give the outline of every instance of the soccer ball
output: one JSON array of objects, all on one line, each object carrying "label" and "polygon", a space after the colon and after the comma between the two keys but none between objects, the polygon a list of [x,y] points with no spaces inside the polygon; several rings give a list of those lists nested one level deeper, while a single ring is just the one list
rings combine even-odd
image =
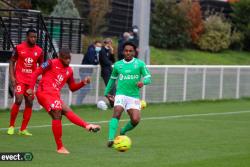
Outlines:
[{"label": "soccer ball", "polygon": [[140,101],[141,109],[142,109],[146,108],[147,104],[146,101],[142,100]]},{"label": "soccer ball", "polygon": [[104,101],[101,100],[97,102],[97,108],[101,109],[102,110],[107,110],[108,106],[107,105]]},{"label": "soccer ball", "polygon": [[117,151],[124,152],[130,149],[131,148],[131,144],[132,144],[131,140],[128,136],[122,135],[121,136],[117,136],[114,141],[113,146]]}]

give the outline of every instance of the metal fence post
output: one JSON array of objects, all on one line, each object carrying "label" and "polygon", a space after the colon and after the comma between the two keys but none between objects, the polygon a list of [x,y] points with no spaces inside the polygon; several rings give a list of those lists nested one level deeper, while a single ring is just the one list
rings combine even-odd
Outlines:
[{"label": "metal fence post", "polygon": [[184,75],[183,89],[183,101],[186,101],[186,97],[187,87],[187,70],[189,69],[185,68]]},{"label": "metal fence post", "polygon": [[206,89],[206,74],[207,68],[204,68],[203,71],[202,84],[202,99],[204,100],[205,99]]},{"label": "metal fence post", "polygon": [[220,82],[219,95],[219,99],[222,99],[223,95],[223,79],[224,69],[222,66],[220,73]]},{"label": "metal fence post", "polygon": [[9,79],[9,67],[8,69],[9,65],[6,66],[5,75],[5,86],[4,90],[5,88],[4,93],[4,108],[7,108],[8,106],[8,93]]},{"label": "metal fence post", "polygon": [[96,82],[96,95],[95,102],[97,103],[98,102],[99,94],[99,85],[100,71],[100,67],[98,64],[97,69]]},{"label": "metal fence post", "polygon": [[[69,94],[68,105],[71,105],[72,103],[72,92],[69,88]],[[74,67],[71,67],[73,71],[75,71]]]},{"label": "metal fence post", "polygon": [[240,70],[242,69],[238,68],[237,69],[237,74],[236,78],[237,76],[236,81],[236,99],[240,98],[239,97],[239,93],[240,83]]},{"label": "metal fence post", "polygon": [[167,81],[168,77],[167,79],[168,75],[168,69],[166,66],[165,70],[164,79],[164,91],[163,98],[163,102],[166,102],[167,100]]}]

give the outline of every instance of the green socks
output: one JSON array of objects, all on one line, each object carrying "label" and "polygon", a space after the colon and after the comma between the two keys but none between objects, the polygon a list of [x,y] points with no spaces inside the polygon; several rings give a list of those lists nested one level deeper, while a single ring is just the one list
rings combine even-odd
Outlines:
[{"label": "green socks", "polygon": [[120,134],[121,135],[125,135],[126,132],[132,130],[135,126],[132,125],[131,121],[130,121],[121,129]]},{"label": "green socks", "polygon": [[109,123],[109,135],[108,139],[109,141],[113,141],[115,137],[118,126],[119,120],[116,118],[112,118]]}]

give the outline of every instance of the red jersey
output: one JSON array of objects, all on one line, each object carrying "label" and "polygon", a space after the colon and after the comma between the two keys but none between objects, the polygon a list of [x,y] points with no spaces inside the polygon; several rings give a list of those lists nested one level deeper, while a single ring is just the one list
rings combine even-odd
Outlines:
[{"label": "red jersey", "polygon": [[[49,61],[48,60],[48,65],[44,64],[42,65],[44,70],[45,70],[42,76],[42,78],[39,84],[38,91],[40,88],[43,92],[44,90],[53,91],[60,92],[60,91],[68,80],[69,78],[73,77],[73,71],[71,67],[65,67],[61,62],[59,59],[54,59]],[[47,71],[46,69],[47,67]]]},{"label": "red jersey", "polygon": [[16,81],[21,83],[28,84],[30,83],[31,76],[34,71],[35,71],[37,67],[37,63],[42,64],[43,61],[43,57],[42,50],[39,46],[35,45],[34,47],[30,47],[27,43],[26,41],[16,46],[16,50],[13,56],[12,57],[13,60],[16,61],[15,72]]},{"label": "red jersey", "polygon": [[83,86],[84,86],[84,82],[82,81],[78,83],[75,83],[75,81],[73,77],[73,72],[72,68],[68,66],[64,66],[61,62],[60,59],[52,59],[54,60],[50,60],[42,64],[34,73],[32,77],[33,81],[31,83],[31,87],[33,88],[35,84],[35,81],[38,75],[42,74],[42,78],[40,82],[38,87],[38,91],[49,92],[51,93],[52,92],[60,94],[61,89],[62,89],[66,82],[68,83],[70,89],[73,91],[77,90]]}]

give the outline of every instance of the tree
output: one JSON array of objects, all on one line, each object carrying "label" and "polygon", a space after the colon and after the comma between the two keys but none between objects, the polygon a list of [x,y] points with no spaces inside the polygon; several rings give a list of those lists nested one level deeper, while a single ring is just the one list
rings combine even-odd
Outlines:
[{"label": "tree", "polygon": [[196,2],[192,2],[190,9],[187,14],[187,17],[190,22],[191,25],[189,30],[190,36],[192,40],[193,43],[195,44],[200,37],[204,30],[204,24],[203,24],[201,8],[199,1],[194,1]]},{"label": "tree", "polygon": [[224,49],[230,48],[229,47],[231,43],[231,24],[224,19],[223,16],[214,14],[208,17],[204,22],[205,30],[198,41],[197,40],[197,45],[198,45],[200,49],[213,52],[218,52]]},{"label": "tree", "polygon": [[250,1],[248,0],[240,0],[239,2],[233,3],[232,4],[233,13],[231,14],[232,18],[233,26],[239,31],[244,34],[244,47],[246,50],[250,50],[250,14]]},{"label": "tree", "polygon": [[150,40],[152,45],[157,47],[164,48],[181,48],[185,47],[189,43],[190,39],[188,32],[189,27],[189,23],[186,16],[186,9],[184,9],[180,6],[177,5],[176,2],[165,0],[156,0],[154,9],[152,13],[151,30],[151,38]]},{"label": "tree", "polygon": [[74,4],[73,0],[58,0],[58,2],[56,6],[55,5],[54,9],[50,15],[50,16],[59,17],[77,18],[81,18],[80,17],[79,13]]},{"label": "tree", "polygon": [[111,11],[110,4],[111,4],[111,0],[89,0],[90,10],[88,17],[88,22],[89,34],[92,36],[97,36],[104,32],[107,28],[107,23],[105,18],[107,14]]},{"label": "tree", "polygon": [[42,11],[43,14],[48,15],[52,12],[54,7],[57,3],[57,0],[51,0],[47,1],[41,0],[31,0],[32,6],[33,8],[38,10]]}]

